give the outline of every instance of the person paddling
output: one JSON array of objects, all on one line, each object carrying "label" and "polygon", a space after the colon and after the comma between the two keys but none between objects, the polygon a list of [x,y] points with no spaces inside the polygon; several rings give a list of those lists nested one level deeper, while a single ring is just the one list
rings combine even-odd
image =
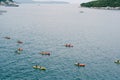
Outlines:
[{"label": "person paddling", "polygon": [[18,48],[18,51],[23,51],[23,49],[22,48]]}]

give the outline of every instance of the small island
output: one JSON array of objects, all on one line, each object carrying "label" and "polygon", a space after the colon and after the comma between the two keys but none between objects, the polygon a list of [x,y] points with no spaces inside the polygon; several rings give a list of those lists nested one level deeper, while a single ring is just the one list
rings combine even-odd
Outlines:
[{"label": "small island", "polygon": [[101,9],[114,10],[120,10],[120,0],[96,0],[92,1],[85,3],[80,4],[81,8],[82,7],[94,8]]},{"label": "small island", "polygon": [[8,7],[18,7],[20,5],[18,5],[12,0],[0,0],[0,5]]}]

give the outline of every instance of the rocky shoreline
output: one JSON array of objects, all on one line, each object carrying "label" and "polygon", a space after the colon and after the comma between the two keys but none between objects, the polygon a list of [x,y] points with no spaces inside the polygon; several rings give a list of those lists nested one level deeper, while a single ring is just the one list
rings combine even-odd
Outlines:
[{"label": "rocky shoreline", "polygon": [[120,10],[120,7],[89,7],[91,8],[98,9],[111,10]]},{"label": "rocky shoreline", "polygon": [[[109,10],[120,10],[120,7],[84,7],[87,8],[96,9]],[[82,7],[82,6],[81,5],[81,7]]]}]

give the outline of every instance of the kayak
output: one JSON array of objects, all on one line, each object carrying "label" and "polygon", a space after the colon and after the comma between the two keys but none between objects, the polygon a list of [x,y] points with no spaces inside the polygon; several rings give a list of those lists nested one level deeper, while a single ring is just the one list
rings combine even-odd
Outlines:
[{"label": "kayak", "polygon": [[6,39],[12,39],[9,37],[3,37]]},{"label": "kayak", "polygon": [[120,64],[120,61],[113,61],[115,62],[113,63]]},{"label": "kayak", "polygon": [[76,64],[74,65],[81,67],[85,67],[85,64],[74,63]]},{"label": "kayak", "polygon": [[33,66],[34,69],[46,70],[46,68],[41,66]]},{"label": "kayak", "polygon": [[23,51],[23,49],[22,48],[18,48],[18,51]]},{"label": "kayak", "polygon": [[45,55],[50,55],[50,52],[40,52],[40,54]]},{"label": "kayak", "polygon": [[72,47],[74,46],[70,44],[66,44],[63,46],[68,47]]},{"label": "kayak", "polygon": [[23,42],[18,40],[17,43],[22,44]]}]

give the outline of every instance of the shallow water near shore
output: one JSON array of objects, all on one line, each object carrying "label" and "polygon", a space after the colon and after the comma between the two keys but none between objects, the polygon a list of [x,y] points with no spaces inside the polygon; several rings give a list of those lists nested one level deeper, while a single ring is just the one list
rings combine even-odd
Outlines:
[{"label": "shallow water near shore", "polygon": [[[120,69],[120,65],[114,63],[115,60],[120,59],[120,22],[120,11],[108,10],[102,10],[82,8],[78,8],[78,5],[67,4],[61,5],[62,4],[57,5],[53,5],[25,4],[21,4],[20,7],[0,7],[0,10],[6,10],[7,13],[0,15],[0,80],[119,80]],[[37,64],[46,67],[47,69],[46,71],[36,70],[31,67]],[[43,56],[38,53],[42,51],[47,51],[52,54],[49,56]],[[73,64],[77,62],[83,63],[87,65],[84,67],[78,67]],[[62,45],[69,43],[74,44],[74,48],[67,48]],[[22,54],[16,54],[15,51],[18,47],[23,48]],[[18,39],[19,40],[23,41],[23,44],[17,44]],[[9,35],[12,39],[8,39],[2,38]]]}]

